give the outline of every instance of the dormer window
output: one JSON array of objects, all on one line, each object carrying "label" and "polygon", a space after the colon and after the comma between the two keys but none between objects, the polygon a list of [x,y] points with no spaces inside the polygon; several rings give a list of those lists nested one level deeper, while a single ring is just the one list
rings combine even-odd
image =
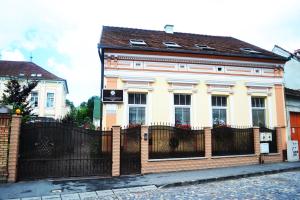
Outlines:
[{"label": "dormer window", "polygon": [[163,42],[163,43],[166,47],[173,48],[179,48],[182,47],[178,44],[174,42]]},{"label": "dormer window", "polygon": [[250,48],[240,48],[240,50],[241,50],[248,53],[256,54],[260,54],[261,52],[254,50]]},{"label": "dormer window", "polygon": [[130,44],[133,46],[146,46],[147,45],[145,41],[140,39],[130,39]]},{"label": "dormer window", "polygon": [[215,50],[215,48],[205,45],[201,44],[195,44],[196,47],[202,50]]}]

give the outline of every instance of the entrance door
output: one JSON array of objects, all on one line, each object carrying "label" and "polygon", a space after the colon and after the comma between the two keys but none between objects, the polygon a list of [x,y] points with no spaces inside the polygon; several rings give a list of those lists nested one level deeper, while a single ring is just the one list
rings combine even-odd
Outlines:
[{"label": "entrance door", "polygon": [[121,175],[125,175],[140,174],[141,172],[141,129],[140,125],[135,127],[124,129],[123,128],[121,132],[121,136],[120,149],[121,149],[120,156],[120,171]]},{"label": "entrance door", "polygon": [[[298,149],[300,149],[300,113],[290,112],[290,118],[291,134],[291,139],[293,140],[297,140],[298,142]],[[300,158],[300,153],[299,156]]]}]

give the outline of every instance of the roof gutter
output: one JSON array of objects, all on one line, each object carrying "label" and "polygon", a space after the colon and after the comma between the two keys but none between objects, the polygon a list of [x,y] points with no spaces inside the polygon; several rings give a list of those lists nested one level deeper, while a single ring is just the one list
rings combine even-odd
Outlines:
[{"label": "roof gutter", "polygon": [[102,93],[104,86],[104,53],[105,51],[103,47],[102,48],[98,42],[97,49],[98,47],[98,53],[101,64],[101,79],[100,83],[101,81],[100,90],[100,130],[102,130],[103,126],[102,124],[103,120],[103,108]]}]

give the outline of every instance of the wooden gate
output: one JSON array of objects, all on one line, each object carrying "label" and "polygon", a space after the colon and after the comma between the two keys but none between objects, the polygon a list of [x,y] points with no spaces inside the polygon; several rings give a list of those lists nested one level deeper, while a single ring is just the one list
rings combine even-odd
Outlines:
[{"label": "wooden gate", "polygon": [[121,130],[121,134],[120,149],[121,150],[120,155],[120,173],[121,175],[140,174],[141,172],[141,127],[139,126],[138,126],[130,128],[124,129]]},{"label": "wooden gate", "polygon": [[74,124],[58,122],[36,122],[23,124],[22,123],[20,139],[20,150],[18,168],[18,176],[19,180],[41,179],[49,178],[66,177],[93,176],[111,176],[112,160],[112,155],[111,151],[112,143],[112,131],[99,131],[89,130],[75,126]]},{"label": "wooden gate", "polygon": [[[300,149],[300,113],[290,112],[290,118],[291,134],[291,139],[293,140],[297,140],[298,142],[298,149]],[[300,158],[300,155],[299,156]]]}]

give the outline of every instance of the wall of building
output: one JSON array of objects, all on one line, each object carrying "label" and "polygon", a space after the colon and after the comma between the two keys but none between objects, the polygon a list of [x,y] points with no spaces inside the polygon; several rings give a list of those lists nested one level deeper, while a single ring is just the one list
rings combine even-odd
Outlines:
[{"label": "wall of building", "polygon": [[[38,83],[38,85],[33,90],[34,92],[38,92],[38,107],[37,107],[33,109],[33,113],[39,116],[40,117],[49,117],[57,119],[59,119],[63,117],[67,114],[68,110],[68,109],[65,103],[66,99],[67,92],[65,87],[65,83],[61,81],[49,81],[43,80]],[[49,92],[53,92],[54,94],[54,107],[50,108],[47,108],[46,104],[47,100],[47,93]],[[2,78],[1,80],[0,78],[0,94],[1,98],[5,88],[5,84],[7,80],[7,79]]]},{"label": "wall of building", "polygon": [[[272,127],[278,126],[285,127],[286,121],[284,102],[283,83],[283,73],[276,63],[265,63],[230,60],[231,61],[219,60],[197,59],[166,57],[147,57],[139,55],[122,55],[110,60],[108,54],[105,64],[105,88],[110,89],[122,89],[124,92],[124,104],[104,104],[103,111],[104,120],[103,121],[104,127],[109,127],[113,125],[128,125],[128,93],[135,92],[147,93],[146,121],[146,125],[157,122],[161,122],[174,124],[174,117],[175,115],[173,99],[174,94],[178,93],[191,95],[191,126],[212,127],[212,116],[211,95],[222,95],[227,96],[227,124],[241,126],[252,126],[252,116],[251,97],[256,96],[266,98],[266,122],[267,126]],[[285,149],[285,135],[283,135],[283,141]],[[223,69],[218,71],[218,66]],[[130,56],[134,56],[130,60]]]}]

